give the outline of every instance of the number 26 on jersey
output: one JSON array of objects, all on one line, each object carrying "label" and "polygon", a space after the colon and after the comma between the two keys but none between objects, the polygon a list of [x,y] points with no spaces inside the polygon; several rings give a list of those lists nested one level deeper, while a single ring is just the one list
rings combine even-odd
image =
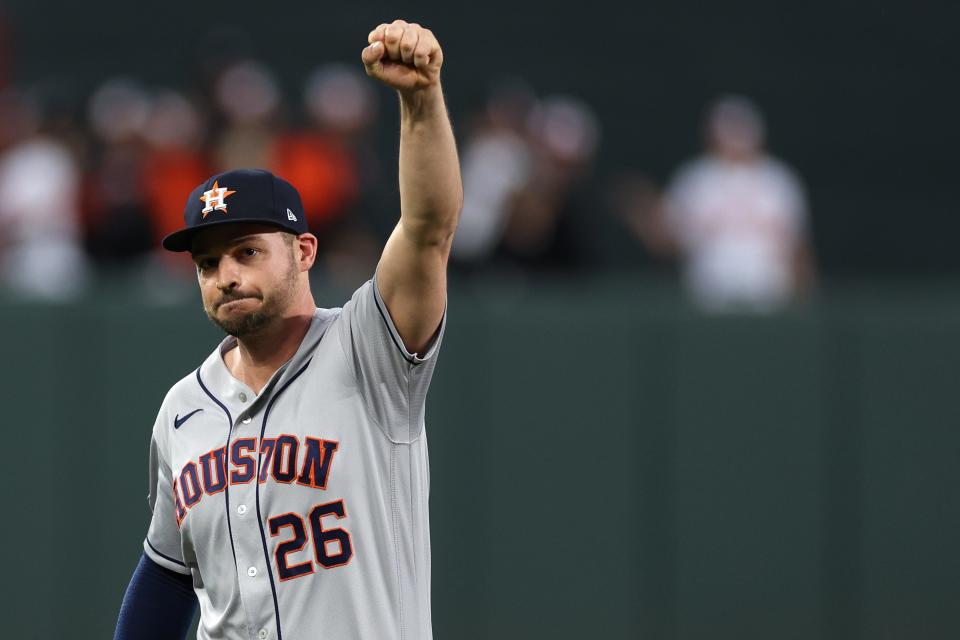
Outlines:
[{"label": "number 26 on jersey", "polygon": [[[271,537],[279,537],[285,528],[289,528],[292,536],[280,542],[277,546],[274,554],[280,581],[284,581],[315,573],[314,562],[326,570],[349,563],[354,553],[349,532],[342,528],[325,528],[325,522],[333,523],[347,516],[342,499],[334,502],[316,505],[311,508],[305,519],[298,513],[290,512],[271,517],[268,522]],[[303,550],[308,541],[312,542],[315,559],[291,565],[287,555]]]}]

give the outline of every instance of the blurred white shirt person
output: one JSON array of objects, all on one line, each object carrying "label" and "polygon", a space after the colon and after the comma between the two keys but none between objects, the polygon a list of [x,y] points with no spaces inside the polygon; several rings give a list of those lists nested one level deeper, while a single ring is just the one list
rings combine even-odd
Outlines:
[{"label": "blurred white shirt person", "polygon": [[710,311],[734,310],[762,312],[779,309],[813,285],[813,271],[808,236],[808,213],[806,197],[800,180],[790,168],[764,152],[764,126],[761,115],[751,102],[741,97],[725,97],[716,102],[709,112],[707,123],[708,151],[681,167],[670,183],[664,203],[665,229],[682,259],[684,283],[695,302]]},{"label": "blurred white shirt person", "polygon": [[494,87],[483,108],[480,125],[464,143],[462,155],[462,175],[464,186],[464,201],[458,228],[452,247],[452,258],[462,264],[481,264],[489,259],[502,239],[511,212],[512,200],[528,181],[532,170],[533,158],[526,132],[526,122],[536,100],[527,86],[511,79]]},{"label": "blurred white shirt person", "polygon": [[0,229],[0,282],[16,296],[51,301],[64,301],[80,296],[86,281],[87,261],[80,244],[79,213],[79,193],[80,175],[76,160],[66,145],[54,137],[39,132],[39,116],[30,103],[15,96],[3,96],[1,112],[8,128],[1,134],[3,151],[0,155]]}]

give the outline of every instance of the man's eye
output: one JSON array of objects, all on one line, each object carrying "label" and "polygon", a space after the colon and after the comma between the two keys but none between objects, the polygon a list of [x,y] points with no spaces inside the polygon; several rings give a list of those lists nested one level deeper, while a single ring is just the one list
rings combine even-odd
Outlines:
[{"label": "man's eye", "polygon": [[246,247],[248,248],[244,248],[242,252],[245,257],[252,257],[258,254],[260,252],[256,249],[251,247]]}]

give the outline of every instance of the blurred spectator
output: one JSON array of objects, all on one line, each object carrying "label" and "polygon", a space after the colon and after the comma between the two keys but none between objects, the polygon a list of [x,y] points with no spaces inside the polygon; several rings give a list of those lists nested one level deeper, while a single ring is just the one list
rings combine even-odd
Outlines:
[{"label": "blurred spectator", "polygon": [[808,211],[803,187],[793,170],[764,152],[764,122],[757,108],[746,98],[733,96],[720,99],[709,109],[706,126],[707,153],[681,167],[671,182],[661,211],[662,223],[649,224],[645,235],[648,245],[679,254],[683,261],[685,283],[693,299],[707,310],[731,310],[770,311],[782,307],[814,286],[814,272],[808,235]]},{"label": "blurred spectator", "polygon": [[103,265],[120,266],[142,257],[153,249],[153,233],[143,180],[145,155],[144,133],[151,111],[150,97],[145,88],[135,80],[114,77],[101,85],[93,94],[88,104],[88,117],[97,147],[93,154],[93,164],[87,179],[84,201],[87,247],[92,257]]},{"label": "blurred spectator", "polygon": [[452,261],[456,266],[479,265],[488,261],[500,242],[516,197],[527,181],[532,167],[532,154],[528,144],[526,127],[530,113],[536,101],[532,91],[523,82],[512,80],[501,82],[493,88],[469,138],[464,142],[462,154],[462,176],[464,187],[464,203],[452,248]]},{"label": "blurred spectator", "polygon": [[[707,309],[776,309],[814,286],[814,273],[807,234],[807,212],[802,186],[790,169],[764,153],[764,126],[758,110],[745,98],[723,98],[708,111],[706,153],[678,169],[664,196],[646,174],[616,168],[597,198],[592,181],[600,134],[599,118],[585,102],[562,95],[539,100],[524,81],[509,78],[494,85],[461,146],[465,201],[451,256],[451,267],[469,271],[496,266],[529,271],[681,267],[690,295]],[[352,282],[357,274],[370,272],[399,217],[396,180],[383,167],[392,161],[381,152],[386,139],[375,139],[378,116],[377,94],[365,76],[353,65],[330,64],[317,68],[305,81],[302,111],[284,105],[277,80],[266,66],[250,58],[250,47],[235,46],[213,57],[205,69],[215,75],[191,97],[172,89],[149,89],[134,79],[114,78],[103,83],[88,100],[86,139],[77,140],[74,123],[62,131],[46,116],[42,139],[87,152],[70,155],[83,158],[86,174],[81,193],[81,227],[88,255],[101,265],[126,267],[133,262],[170,271],[173,289],[181,283],[179,266],[192,276],[191,264],[154,250],[163,236],[181,226],[184,198],[194,187],[215,171],[247,166],[268,168],[299,186],[311,228],[321,240],[317,268],[336,281]],[[0,118],[0,138],[5,158],[34,134],[14,117]],[[636,251],[632,238],[641,238],[646,251]],[[619,213],[619,220],[602,215],[607,208]]]},{"label": "blurred spectator", "polygon": [[36,105],[11,91],[0,94],[0,228],[0,275],[6,287],[16,295],[54,301],[70,300],[82,293],[87,273],[86,260],[79,242],[79,197],[80,174],[75,156],[64,142],[45,130],[42,113]]},{"label": "blurred spectator", "polygon": [[153,245],[157,247],[164,236],[182,227],[185,199],[197,185],[201,184],[212,172],[208,162],[201,149],[203,121],[199,112],[187,98],[174,90],[162,90],[152,101],[144,132],[147,148],[143,163],[145,196],[152,223]]},{"label": "blurred spectator", "polygon": [[[328,277],[349,281],[355,273],[367,273],[375,267],[381,242],[375,239],[370,228],[369,198],[378,187],[379,167],[369,137],[377,112],[376,95],[368,79],[355,69],[339,64],[330,64],[317,69],[307,80],[304,92],[304,105],[308,125],[305,129],[290,131],[276,140],[272,156],[273,171],[295,184],[300,192],[311,229],[320,239],[320,268],[326,269]],[[393,225],[400,213],[394,210]]]},{"label": "blurred spectator", "polygon": [[532,111],[528,123],[532,152],[532,163],[525,182],[512,199],[512,205],[498,253],[507,262],[532,270],[561,270],[578,268],[588,261],[590,222],[595,205],[585,194],[586,179],[590,177],[599,139],[599,124],[591,109],[583,102],[567,96],[553,96],[545,99]]},{"label": "blurred spectator", "polygon": [[607,217],[603,230],[606,235],[600,258],[603,266],[618,268],[644,268],[659,272],[673,271],[675,261],[672,255],[673,241],[662,214],[663,200],[661,190],[650,176],[635,169],[620,169],[607,179],[604,185],[604,203],[611,216]]},{"label": "blurred spectator", "polygon": [[354,74],[340,66],[318,69],[307,82],[304,99],[310,126],[304,130],[290,132],[279,138],[273,152],[273,165],[277,173],[298,186],[312,231],[319,233],[332,226],[343,217],[348,207],[357,196],[359,185],[358,167],[349,147],[349,139],[355,132],[363,130],[372,119],[374,108],[370,89]]},{"label": "blurred spectator", "polygon": [[276,120],[280,105],[280,93],[274,76],[264,64],[251,60],[245,60],[227,67],[216,80],[214,102],[225,121],[225,126],[217,142],[214,156],[217,172],[240,168],[269,167],[277,124]]}]

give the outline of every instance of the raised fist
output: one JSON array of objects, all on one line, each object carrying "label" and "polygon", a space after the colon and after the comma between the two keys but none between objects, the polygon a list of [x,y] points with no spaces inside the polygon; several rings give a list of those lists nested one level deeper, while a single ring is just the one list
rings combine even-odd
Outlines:
[{"label": "raised fist", "polygon": [[415,23],[408,23],[402,20],[396,20],[389,24],[381,24],[369,33],[368,39],[369,45],[363,49],[361,56],[367,74],[390,87],[406,93],[427,89],[439,83],[439,75],[443,60],[443,53],[437,40],[431,31]]}]

